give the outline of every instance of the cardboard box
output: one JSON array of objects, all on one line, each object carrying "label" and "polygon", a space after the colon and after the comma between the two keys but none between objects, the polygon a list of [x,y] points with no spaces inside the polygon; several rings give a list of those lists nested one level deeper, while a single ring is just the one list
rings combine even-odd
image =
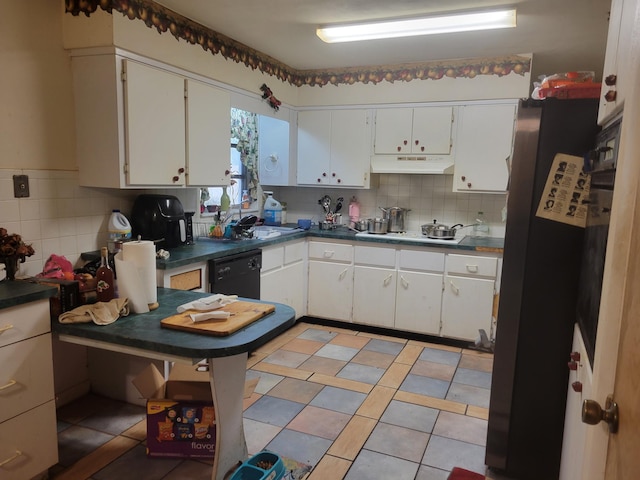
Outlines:
[{"label": "cardboard box", "polygon": [[[151,457],[204,458],[213,458],[216,444],[216,424],[215,411],[212,399],[209,375],[206,364],[191,365],[174,364],[167,381],[154,365],[150,364],[147,368],[131,381],[147,402],[147,455]],[[257,381],[253,380],[245,384],[245,396],[252,394]]]}]

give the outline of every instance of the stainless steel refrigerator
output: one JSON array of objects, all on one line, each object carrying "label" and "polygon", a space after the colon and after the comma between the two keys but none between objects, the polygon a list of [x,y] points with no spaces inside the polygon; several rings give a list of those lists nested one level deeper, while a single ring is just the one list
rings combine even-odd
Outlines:
[{"label": "stainless steel refrigerator", "polygon": [[577,292],[583,237],[583,228],[536,217],[536,212],[555,154],[563,153],[582,157],[595,147],[598,99],[548,99],[541,101],[522,101],[519,107],[509,187],[504,252],[496,335],[485,462],[488,466],[515,479],[558,479],[560,463],[568,378],[568,364],[576,315]]}]

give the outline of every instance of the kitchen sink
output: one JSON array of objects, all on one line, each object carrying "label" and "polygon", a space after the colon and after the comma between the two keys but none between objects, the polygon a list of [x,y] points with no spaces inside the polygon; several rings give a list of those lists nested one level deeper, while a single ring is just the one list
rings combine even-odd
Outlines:
[{"label": "kitchen sink", "polygon": [[278,237],[284,235],[296,233],[301,231],[298,227],[271,226],[261,225],[252,227],[249,231],[253,233],[253,237],[228,238],[198,237],[199,240],[202,240],[216,242],[239,242],[261,240]]}]

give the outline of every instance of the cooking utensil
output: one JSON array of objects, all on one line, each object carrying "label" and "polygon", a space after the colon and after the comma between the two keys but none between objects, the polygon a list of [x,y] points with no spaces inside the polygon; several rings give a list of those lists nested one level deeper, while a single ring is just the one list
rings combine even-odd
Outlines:
[{"label": "cooking utensil", "polygon": [[391,207],[387,208],[379,207],[381,211],[382,210],[384,218],[388,219],[389,223],[388,230],[390,232],[397,233],[406,231],[405,226],[405,219],[410,209],[399,207]]},{"label": "cooking utensil", "polygon": [[359,231],[363,231],[368,230],[368,220],[364,219],[362,220],[361,220],[354,222],[354,228]]},{"label": "cooking utensil", "polygon": [[331,198],[327,195],[324,195],[319,201],[319,203],[323,208],[326,214],[330,213]]},{"label": "cooking utensil", "polygon": [[383,218],[369,218],[368,221],[368,232],[376,234],[386,234],[388,230],[389,223],[387,219]]},{"label": "cooking utensil", "polygon": [[460,228],[465,228],[473,225],[456,224],[450,227],[444,224],[438,224],[435,219],[433,224],[422,225],[422,230],[423,234],[426,234],[428,238],[448,240],[455,238],[456,231]]},{"label": "cooking utensil", "polygon": [[336,201],[336,205],[334,211],[334,213],[338,213],[341,209],[343,204],[344,199],[343,197],[339,197]]},{"label": "cooking utensil", "polygon": [[321,230],[329,230],[337,228],[337,225],[332,222],[324,221],[318,223],[320,231]]}]

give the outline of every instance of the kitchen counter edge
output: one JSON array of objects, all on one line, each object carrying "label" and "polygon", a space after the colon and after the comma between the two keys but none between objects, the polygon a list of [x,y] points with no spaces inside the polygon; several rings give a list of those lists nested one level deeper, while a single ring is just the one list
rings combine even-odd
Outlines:
[{"label": "kitchen counter edge", "polygon": [[23,281],[19,280],[9,281],[5,280],[0,283],[0,310],[21,305],[35,301],[46,299],[56,295],[58,290],[57,287]]}]

